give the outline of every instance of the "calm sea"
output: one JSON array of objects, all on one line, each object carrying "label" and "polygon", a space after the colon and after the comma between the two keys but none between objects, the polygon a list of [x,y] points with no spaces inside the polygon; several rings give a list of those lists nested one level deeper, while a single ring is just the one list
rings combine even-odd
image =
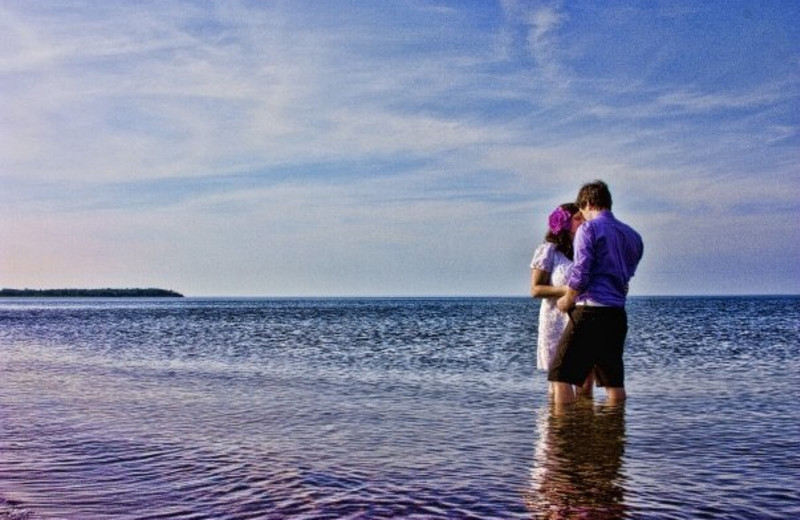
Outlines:
[{"label": "calm sea", "polygon": [[418,518],[422,519],[655,518],[800,518],[800,297],[637,298],[628,303],[630,330],[626,351],[628,402],[622,407],[605,406],[603,393],[560,414],[547,403],[545,374],[534,369],[537,301],[521,298],[456,299],[172,300],[0,300],[0,519],[269,519]]}]

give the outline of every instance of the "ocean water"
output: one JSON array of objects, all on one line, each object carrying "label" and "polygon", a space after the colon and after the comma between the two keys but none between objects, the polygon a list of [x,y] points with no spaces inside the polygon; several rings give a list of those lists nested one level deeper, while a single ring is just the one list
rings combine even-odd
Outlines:
[{"label": "ocean water", "polygon": [[0,519],[331,519],[414,518],[425,519],[800,518],[800,297],[637,298],[628,305],[630,331],[626,348],[628,402],[609,407],[601,390],[594,398],[563,410],[553,409],[546,395],[546,374],[535,370],[537,301],[523,298],[427,299],[360,299],[0,300]]}]

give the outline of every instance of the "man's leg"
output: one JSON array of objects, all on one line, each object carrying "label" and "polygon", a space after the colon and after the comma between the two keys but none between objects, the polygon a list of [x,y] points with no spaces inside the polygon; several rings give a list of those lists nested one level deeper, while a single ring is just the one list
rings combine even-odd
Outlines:
[{"label": "man's leg", "polygon": [[584,374],[589,374],[594,362],[588,358],[586,332],[581,325],[583,310],[582,306],[571,310],[569,321],[559,342],[553,364],[548,374],[548,379],[553,385],[554,389],[553,402],[561,405],[574,403],[577,399],[573,383],[576,379],[582,382],[586,379]]},{"label": "man's leg", "polygon": [[625,340],[627,333],[627,315],[624,309],[610,309],[605,313],[604,326],[600,332],[605,339],[602,345],[602,352],[599,363],[602,368],[597,370],[604,375],[600,379],[606,387],[607,397],[610,403],[620,403],[626,401],[626,392],[624,386],[624,366],[623,355]]}]

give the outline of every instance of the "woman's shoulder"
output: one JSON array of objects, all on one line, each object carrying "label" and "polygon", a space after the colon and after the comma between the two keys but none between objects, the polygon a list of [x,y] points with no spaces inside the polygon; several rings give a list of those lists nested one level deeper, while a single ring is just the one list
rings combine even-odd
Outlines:
[{"label": "woman's shoulder", "polygon": [[534,256],[550,256],[557,252],[557,248],[556,244],[549,242],[545,241],[538,245],[535,251]]},{"label": "woman's shoulder", "polygon": [[535,250],[531,264],[531,268],[541,269],[547,271],[551,271],[555,254],[558,252],[555,244],[546,241],[537,246],[536,250]]}]

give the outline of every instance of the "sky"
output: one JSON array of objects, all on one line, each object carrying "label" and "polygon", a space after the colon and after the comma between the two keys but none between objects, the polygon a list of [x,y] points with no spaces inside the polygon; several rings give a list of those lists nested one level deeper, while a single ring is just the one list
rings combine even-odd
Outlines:
[{"label": "sky", "polygon": [[0,286],[11,288],[161,287],[192,296],[529,296],[531,256],[545,234],[547,215],[560,203],[573,201],[581,184],[600,178],[611,186],[614,215],[640,231],[646,253],[631,284],[631,295],[800,294],[800,1],[618,1],[428,0],[246,1],[0,0]]}]

